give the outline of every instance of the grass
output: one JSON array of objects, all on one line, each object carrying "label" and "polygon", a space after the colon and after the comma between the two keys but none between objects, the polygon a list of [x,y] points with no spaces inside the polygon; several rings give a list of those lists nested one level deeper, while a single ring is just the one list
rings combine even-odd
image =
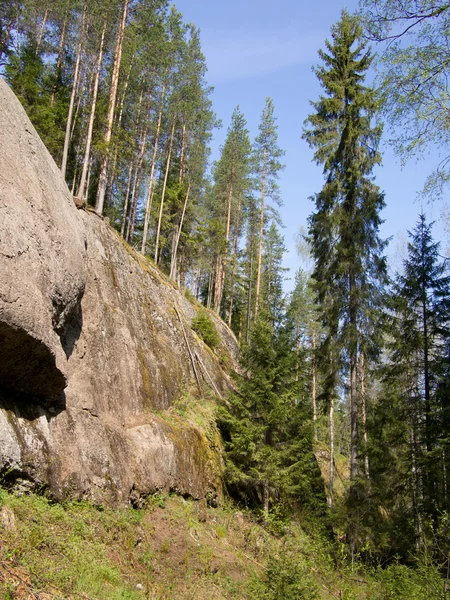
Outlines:
[{"label": "grass", "polygon": [[199,600],[232,599],[284,600],[314,598],[372,599],[411,598],[433,600],[441,597],[441,580],[435,571],[413,571],[404,566],[369,572],[350,564],[319,536],[307,535],[297,522],[287,526],[285,535],[274,535],[264,528],[249,514],[230,504],[219,507],[207,507],[206,503],[163,494],[150,495],[142,510],[101,508],[84,503],[55,504],[35,495],[15,496],[0,489],[0,598],[7,600],[139,600]]}]

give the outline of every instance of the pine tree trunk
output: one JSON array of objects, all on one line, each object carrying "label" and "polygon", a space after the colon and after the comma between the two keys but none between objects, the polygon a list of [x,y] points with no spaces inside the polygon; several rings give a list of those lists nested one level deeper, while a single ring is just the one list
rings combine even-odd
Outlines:
[{"label": "pine tree trunk", "polygon": [[175,129],[176,119],[174,118],[173,122],[170,136],[168,153],[162,191],[161,201],[158,221],[157,228],[155,246],[155,255],[154,260],[156,266],[158,263],[159,245],[159,241],[164,205],[165,195],[170,165],[174,134]]},{"label": "pine tree trunk", "polygon": [[[248,296],[247,301],[246,329],[246,343],[249,343],[250,325],[251,310],[252,294],[252,290],[253,268],[253,248],[251,247],[250,265],[249,274]],[[252,238],[251,246],[253,246],[253,240]]]},{"label": "pine tree trunk", "polygon": [[149,221],[150,217],[152,197],[153,197],[153,188],[154,176],[160,132],[164,104],[165,90],[165,84],[162,89],[161,98],[161,103],[159,112],[154,144],[151,168],[148,190],[146,200],[146,207],[145,211],[143,232],[141,248],[141,253],[145,255],[145,250],[147,242]]},{"label": "pine tree trunk", "polygon": [[179,180],[179,184],[181,184],[183,180],[184,172],[184,162],[185,158],[186,142],[186,127],[185,123],[183,123],[182,130],[181,148],[180,155],[180,161]]},{"label": "pine tree trunk", "polygon": [[41,45],[45,30],[48,14],[48,9],[46,9],[44,15],[41,26],[39,34],[36,45],[36,54],[38,54],[39,49],[40,45]]},{"label": "pine tree trunk", "polygon": [[254,317],[256,318],[258,313],[260,290],[261,273],[262,259],[263,237],[264,228],[265,206],[265,188],[266,166],[266,148],[264,148],[264,164],[262,173],[261,190],[261,205],[260,220],[259,243],[258,261],[257,268],[257,276],[255,296],[255,313]]},{"label": "pine tree trunk", "polygon": [[189,199],[190,191],[191,184],[189,182],[184,203],[183,208],[182,214],[179,226],[177,232],[176,236],[176,240],[172,254],[171,258],[170,275],[171,279],[175,279],[177,268],[176,269],[177,261],[177,255],[179,243],[180,238],[185,214]]},{"label": "pine tree trunk", "polygon": [[239,199],[237,214],[237,220],[235,230],[232,263],[232,269],[230,285],[230,296],[228,312],[228,325],[231,329],[232,316],[234,297],[235,276],[236,272],[237,256],[239,240],[239,232],[241,216],[241,202]]},{"label": "pine tree trunk", "polygon": [[78,85],[80,67],[83,44],[83,42],[85,35],[85,28],[87,8],[87,0],[85,0],[83,10],[78,47],[77,50],[77,56],[74,70],[74,74],[71,95],[68,114],[67,118],[62,160],[61,171],[63,178],[65,178],[66,174],[68,154],[72,128],[72,117]]},{"label": "pine tree trunk", "polygon": [[105,19],[103,26],[100,43],[100,47],[97,62],[97,66],[95,75],[90,117],[89,122],[86,143],[82,174],[77,195],[80,200],[83,200],[85,196],[85,189],[87,173],[90,157],[90,151],[92,140],[92,136],[94,123],[97,98],[101,67],[103,56],[103,47],[107,23]]},{"label": "pine tree trunk", "polygon": [[145,149],[147,132],[147,126],[146,126],[143,133],[142,140],[141,150],[138,158],[137,163],[133,185],[131,192],[131,197],[133,200],[133,212],[131,234],[132,238],[134,234],[134,227],[136,216],[137,206],[139,195],[141,177],[142,171],[142,167],[145,153]]},{"label": "pine tree trunk", "polygon": [[226,235],[225,240],[225,253],[222,260],[221,257],[221,266],[219,276],[219,281],[218,292],[215,299],[215,310],[219,315],[223,295],[228,259],[229,245],[231,222],[231,213],[233,193],[234,169],[233,166],[231,176],[230,187],[228,199],[227,210]]},{"label": "pine tree trunk", "polygon": [[109,145],[111,140],[119,77],[122,54],[123,43],[125,26],[126,26],[127,14],[129,0],[123,0],[122,5],[122,18],[119,26],[115,51],[111,84],[109,100],[109,105],[106,129],[104,139],[106,150],[101,163],[95,210],[101,216],[103,212],[104,199],[107,183],[107,176],[109,157]]},{"label": "pine tree trunk", "polygon": [[[63,25],[61,33],[58,51],[58,56],[55,68],[56,77],[57,76],[62,67],[64,59],[64,48],[66,32],[67,24],[67,17],[63,20]],[[53,107],[54,105],[55,98],[57,87],[56,81],[52,87],[52,93],[51,97],[50,106]]]},{"label": "pine tree trunk", "polygon": [[128,171],[127,186],[125,196],[122,219],[121,230],[120,234],[122,238],[124,238],[125,230],[127,222],[129,223],[128,214],[129,202],[131,187],[132,175],[134,166],[134,162],[133,157],[130,161],[129,169]]},{"label": "pine tree trunk", "polygon": [[[116,175],[116,170],[117,160],[119,149],[116,144],[114,151],[114,155],[111,170],[110,180],[107,192],[106,199],[106,203],[109,207],[112,203],[112,197],[113,191]],[[123,110],[126,94],[133,65],[133,62],[131,61],[120,102],[120,108],[116,126],[117,130],[120,130],[121,125],[123,116]]]}]

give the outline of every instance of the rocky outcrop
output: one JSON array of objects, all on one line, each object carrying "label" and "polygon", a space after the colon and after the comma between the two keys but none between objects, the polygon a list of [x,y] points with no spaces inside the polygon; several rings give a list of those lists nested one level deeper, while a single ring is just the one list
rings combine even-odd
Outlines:
[{"label": "rocky outcrop", "polygon": [[0,381],[9,387],[21,392],[58,399],[65,386],[64,365],[71,350],[72,328],[77,326],[86,276],[86,240],[83,226],[76,217],[76,210],[66,186],[59,172],[17,101],[4,82],[0,81],[0,339]]},{"label": "rocky outcrop", "polygon": [[[0,81],[0,435],[0,468],[4,480],[21,481],[21,485],[46,487],[56,498],[79,497],[102,503],[138,502],[138,498],[156,489],[171,489],[196,497],[220,493],[219,460],[204,432],[193,425],[168,422],[164,415],[175,400],[188,391],[199,394],[192,361],[196,367],[202,392],[211,387],[223,394],[231,384],[216,355],[189,328],[197,309],[150,262],[127,246],[111,228],[95,214],[77,210],[56,167],[11,91]],[[222,354],[233,364],[237,341],[226,326],[211,313],[222,336]]]}]

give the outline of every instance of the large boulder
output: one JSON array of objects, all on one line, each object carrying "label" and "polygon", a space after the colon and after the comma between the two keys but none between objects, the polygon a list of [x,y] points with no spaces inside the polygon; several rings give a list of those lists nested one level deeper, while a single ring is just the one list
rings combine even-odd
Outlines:
[{"label": "large boulder", "polygon": [[189,326],[198,309],[151,263],[124,243],[106,222],[94,213],[76,210],[57,169],[11,91],[0,81],[0,440],[0,475],[13,486],[46,488],[55,498],[85,498],[100,503],[139,503],[141,498],[155,489],[170,489],[196,497],[221,494],[219,437],[173,415],[172,405],[184,395],[225,394],[231,385],[224,364],[235,365],[237,346],[234,336],[224,323],[211,312],[222,339],[220,354],[212,352]]},{"label": "large boulder", "polygon": [[0,354],[0,385],[26,394],[59,400],[66,385],[65,373],[67,360],[80,329],[81,302],[86,280],[86,237],[71,196],[54,162],[31,125],[26,114],[5,82],[0,77]]}]

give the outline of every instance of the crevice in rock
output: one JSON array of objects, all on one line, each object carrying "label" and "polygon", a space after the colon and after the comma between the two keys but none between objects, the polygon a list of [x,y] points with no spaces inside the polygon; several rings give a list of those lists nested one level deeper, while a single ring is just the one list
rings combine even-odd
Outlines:
[{"label": "crevice in rock", "polygon": [[62,299],[56,297],[52,299],[53,311],[53,315],[52,319],[55,332],[59,335],[62,347],[65,353],[67,359],[71,356],[76,342],[79,338],[81,334],[83,323],[83,319],[81,301],[84,294],[84,287],[79,294],[74,305],[68,311],[66,306]]}]

